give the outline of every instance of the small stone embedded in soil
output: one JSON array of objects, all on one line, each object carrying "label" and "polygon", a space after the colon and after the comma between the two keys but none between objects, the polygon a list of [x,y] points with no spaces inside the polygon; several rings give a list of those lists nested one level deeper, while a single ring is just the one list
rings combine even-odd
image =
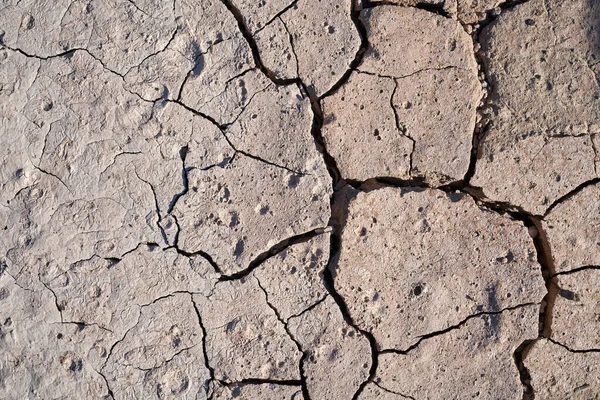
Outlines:
[{"label": "small stone embedded in soil", "polygon": [[339,261],[331,266],[336,290],[345,300],[350,315],[357,325],[373,334],[380,348],[404,350],[416,343],[422,336],[446,329],[459,323],[469,316],[484,312],[495,312],[522,304],[540,302],[545,292],[544,285],[533,244],[526,228],[520,222],[480,209],[468,195],[452,199],[442,191],[415,188],[401,189],[386,188],[367,193],[359,193],[350,201],[346,224],[342,233]]}]

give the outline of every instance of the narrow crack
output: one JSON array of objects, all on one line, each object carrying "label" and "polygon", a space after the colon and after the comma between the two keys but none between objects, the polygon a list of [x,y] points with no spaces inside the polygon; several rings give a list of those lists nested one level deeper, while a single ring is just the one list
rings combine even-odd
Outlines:
[{"label": "narrow crack", "polygon": [[204,359],[205,366],[209,372],[210,380],[204,383],[204,388],[208,399],[212,399],[213,393],[209,395],[210,387],[210,383],[216,380],[215,376],[215,372],[214,368],[210,364],[210,360],[208,355],[207,346],[207,331],[203,323],[201,315],[198,306],[191,294],[190,298],[196,314],[198,321],[200,327],[202,332],[202,348]]},{"label": "narrow crack", "polygon": [[289,4],[283,8],[279,11],[268,21],[261,27],[254,32],[254,36],[255,35],[257,34],[270,25],[277,19],[281,20],[281,16],[291,9],[297,5],[299,0],[294,0]]},{"label": "narrow crack", "polygon": [[377,382],[373,382],[374,384],[382,390],[388,393],[400,396],[407,399],[416,400],[414,397],[403,394],[386,388],[379,383]]},{"label": "narrow crack", "polygon": [[412,177],[413,165],[413,158],[416,146],[416,140],[407,133],[407,129],[405,127],[401,127],[398,112],[394,104],[394,97],[398,89],[398,81],[394,78],[393,80],[394,84],[394,88],[391,94],[390,99],[390,105],[392,109],[394,115],[395,125],[397,130],[402,136],[407,138],[411,141],[412,145],[411,151],[409,157],[409,169],[408,173],[409,177]]},{"label": "narrow crack", "polygon": [[584,182],[573,189],[566,194],[562,196],[557,199],[547,208],[545,213],[544,213],[543,217],[547,217],[555,207],[574,196],[581,191],[587,187],[593,185],[600,183],[600,178],[595,178]]},{"label": "narrow crack", "polygon": [[300,381],[302,389],[303,396],[305,400],[310,400],[310,395],[308,390],[306,377],[304,373],[304,363],[309,355],[307,351],[304,351],[301,344],[290,331],[288,324],[281,316],[277,308],[270,303],[268,293],[261,283],[258,277],[254,276],[260,289],[261,289],[265,297],[265,301],[267,305],[274,313],[279,321],[283,326],[288,336],[295,344],[298,350],[302,355],[300,359],[298,367],[300,376]]},{"label": "narrow crack", "polygon": [[555,344],[562,347],[572,353],[600,353],[600,349],[593,348],[589,349],[572,349],[565,345],[551,338],[545,338],[548,340],[554,344]]},{"label": "narrow crack", "polygon": [[219,279],[219,282],[237,280],[247,276],[264,262],[292,245],[306,242],[313,238],[326,232],[326,228],[317,228],[310,231],[289,237],[272,246],[272,247],[255,257],[249,264],[247,268],[235,273],[227,275],[223,274]]},{"label": "narrow crack", "polygon": [[403,350],[397,349],[383,349],[378,352],[381,354],[398,354],[405,355],[407,354],[416,348],[423,342],[429,339],[446,334],[451,331],[459,329],[469,321],[472,319],[488,315],[498,315],[504,312],[532,306],[539,305],[539,303],[525,303],[519,305],[508,307],[498,311],[481,312],[470,315],[458,323],[441,330],[433,332],[420,336],[418,340],[407,348]]},{"label": "narrow crack", "polygon": [[582,271],[595,270],[600,270],[600,265],[588,265],[576,268],[566,271],[557,272],[552,275],[555,277],[563,275],[567,275],[577,273]]},{"label": "narrow crack", "polygon": [[[351,7],[350,16],[359,35],[361,42],[353,60],[351,61],[347,70],[333,86],[319,97],[318,100],[321,100],[337,92],[348,80],[352,72],[361,64],[369,45],[366,28],[360,19],[360,10],[357,4],[358,0],[351,0]],[[307,93],[312,94],[308,90]]]}]

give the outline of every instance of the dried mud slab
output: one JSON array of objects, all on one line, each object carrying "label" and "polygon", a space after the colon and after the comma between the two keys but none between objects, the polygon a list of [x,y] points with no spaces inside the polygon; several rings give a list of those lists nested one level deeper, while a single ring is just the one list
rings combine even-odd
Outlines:
[{"label": "dried mud slab", "polygon": [[272,166],[249,157],[239,155],[224,168],[217,167],[205,171],[191,170],[188,175],[189,192],[177,202],[173,212],[181,229],[179,236],[179,247],[190,254],[200,250],[208,253],[225,274],[232,274],[246,269],[251,261],[277,244],[297,235],[326,227],[330,214],[328,201],[331,188],[329,175],[299,175],[279,167]]},{"label": "dried mud slab", "polygon": [[600,349],[600,338],[598,334],[600,326],[600,269],[590,269],[557,276],[557,283],[559,291],[552,309],[552,327],[551,338],[572,350],[581,351]]},{"label": "dried mud slab", "polygon": [[453,398],[458,394],[467,398],[496,399],[523,399],[523,388],[513,356],[514,352],[523,342],[537,337],[538,306],[534,305],[505,311],[501,313],[471,318],[459,327],[444,334],[423,340],[417,347],[406,354],[385,353],[380,355],[375,380],[381,387],[410,398],[444,399]]},{"label": "dried mud slab", "polygon": [[203,334],[190,293],[178,293],[158,299],[150,304],[142,307],[136,325],[117,343],[111,348],[109,357],[102,368],[115,398],[150,398],[154,399],[192,397],[203,399],[207,398],[205,383],[210,380],[209,370],[205,367],[202,346]]},{"label": "dried mud slab", "polygon": [[372,360],[369,342],[361,333],[347,324],[335,302],[331,297],[327,297],[324,301],[299,316],[291,318],[288,323],[290,332],[305,350],[302,366],[303,373],[306,378],[307,391],[311,398],[320,399],[343,398],[351,398],[357,391],[362,383],[368,378]]},{"label": "dried mud slab", "polygon": [[594,399],[600,392],[600,377],[595,372],[600,364],[600,354],[596,352],[578,353],[571,352],[565,348],[546,339],[540,339],[532,347],[524,363],[531,376],[531,385],[535,393],[539,398],[556,399],[570,398],[575,399]]},{"label": "dried mud slab", "polygon": [[462,180],[468,169],[477,107],[483,94],[477,75],[477,65],[473,55],[471,39],[457,22],[426,11],[409,7],[381,6],[361,11],[360,17],[366,29],[369,46],[359,67],[359,73],[353,73],[347,83],[338,91],[323,101],[325,120],[322,133],[328,150],[336,161],[344,178],[352,180],[363,180],[376,177],[391,177],[405,179],[412,177],[423,177],[432,182],[438,184]]},{"label": "dried mud slab", "polygon": [[7,273],[3,272],[0,276],[0,344],[0,397],[7,399],[15,399],[30,396],[36,398],[52,398],[58,396],[68,397],[75,393],[91,398],[102,398],[108,395],[108,389],[102,377],[98,372],[99,365],[86,360],[88,352],[93,352],[94,338],[102,337],[102,332],[98,327],[79,325],[72,323],[61,323],[61,317],[55,306],[52,292],[46,289],[40,284],[31,289],[23,288]]},{"label": "dried mud slab", "polygon": [[470,197],[461,194],[449,195],[440,191],[428,189],[396,189],[386,188],[367,193],[360,193],[350,201],[346,224],[342,233],[339,261],[332,266],[336,290],[345,299],[350,315],[358,326],[372,333],[381,349],[407,350],[423,336],[447,329],[476,314],[490,312],[498,312],[507,308],[540,302],[545,293],[541,270],[536,260],[535,250],[527,229],[519,222],[479,208]]},{"label": "dried mud slab", "polygon": [[326,233],[317,236],[303,243],[292,245],[264,262],[252,273],[259,281],[271,305],[276,309],[279,316],[285,321],[297,316],[324,299],[328,294],[323,282],[323,273],[329,259],[330,234]]},{"label": "dried mud slab", "polygon": [[600,184],[594,184],[586,187],[571,197],[558,204],[541,222],[551,248],[551,252],[556,272],[565,272],[590,265],[600,265]]},{"label": "dried mud slab", "polygon": [[210,364],[214,370],[215,378],[228,383],[240,382],[247,379],[300,380],[299,364],[302,355],[293,339],[286,331],[286,327],[266,301],[266,295],[255,278],[250,276],[241,280],[221,282],[215,286],[213,293],[209,297],[194,296],[206,334],[206,353]]},{"label": "dried mud slab", "polygon": [[273,400],[299,400],[303,398],[302,393],[299,386],[285,385],[269,383],[265,383],[261,384],[246,384],[234,385],[226,387],[220,387],[215,390],[211,399],[218,400],[252,400],[256,399]]},{"label": "dried mud slab", "polygon": [[565,3],[558,1],[532,0],[501,14],[496,21],[486,28],[481,36],[482,54],[492,89],[491,102],[493,122],[484,137],[472,184],[483,188],[484,194],[492,200],[508,202],[534,214],[543,214],[551,204],[580,185],[598,176],[595,166],[597,158],[593,137],[600,129],[597,123],[600,97],[596,67],[599,51],[595,29],[600,13],[598,4],[582,0]]}]

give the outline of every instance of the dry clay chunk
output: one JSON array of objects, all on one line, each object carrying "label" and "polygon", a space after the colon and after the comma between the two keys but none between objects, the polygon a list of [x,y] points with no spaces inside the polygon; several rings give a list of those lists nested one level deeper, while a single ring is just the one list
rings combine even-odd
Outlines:
[{"label": "dry clay chunk", "polygon": [[111,349],[110,356],[102,370],[109,385],[116,398],[172,399],[190,396],[202,399],[207,398],[203,386],[211,378],[206,367],[202,347],[202,330],[190,294],[178,293],[161,298],[142,308],[137,324]]},{"label": "dry clay chunk", "polygon": [[425,340],[407,354],[384,353],[380,355],[375,379],[381,387],[411,398],[437,400],[459,398],[496,399],[523,399],[523,388],[517,367],[513,358],[515,350],[526,340],[531,340],[537,338],[539,309],[538,305],[531,305],[491,315],[484,315],[472,318],[458,328]]},{"label": "dry clay chunk", "polygon": [[1,41],[9,47],[21,49],[28,54],[44,57],[62,53],[72,49],[84,48],[110,68],[121,74],[125,74],[131,68],[142,62],[146,58],[164,49],[175,32],[176,24],[173,12],[173,2],[169,0],[152,0],[140,2],[141,8],[132,1],[109,0],[105,1],[94,0],[87,2],[60,0],[52,3],[51,8],[45,0],[5,1],[0,15]]},{"label": "dry clay chunk", "polygon": [[311,131],[313,117],[309,99],[304,97],[296,85],[280,86],[271,85],[263,91],[256,93],[245,108],[234,124],[228,127],[225,133],[236,149],[251,154],[271,163],[282,166],[295,171],[307,173],[327,173],[321,156],[316,149]]},{"label": "dry clay chunk", "polygon": [[335,301],[329,296],[320,304],[297,317],[290,318],[288,325],[290,332],[300,344],[306,355],[302,365],[310,398],[317,399],[350,399],[368,377],[371,364],[371,350],[367,338],[346,323]]},{"label": "dry clay chunk", "polygon": [[[356,126],[355,120],[348,120],[345,113],[339,109],[358,102],[364,95],[359,78],[349,81],[344,93],[339,92],[324,105],[325,112],[332,108],[330,119],[334,128],[339,113],[339,128],[332,130],[324,125],[324,138],[333,143],[340,143],[347,147],[357,147],[352,152],[344,151],[334,144],[334,154],[338,153],[343,174],[348,174],[347,178],[358,179],[366,174],[355,169],[365,170],[371,177],[390,176],[405,178],[408,174],[425,177],[436,184],[462,179],[468,169],[477,108],[483,93],[477,75],[477,66],[472,49],[473,43],[458,22],[420,9],[391,6],[380,6],[360,12],[366,27],[369,45],[359,69],[363,72],[390,79],[369,82],[366,109],[372,115],[379,115],[379,124],[385,121],[386,127],[378,136],[372,126]],[[411,157],[404,157],[409,146],[407,139],[399,147],[403,135],[415,143]],[[354,152],[359,154],[359,166],[352,169],[345,166],[356,163]],[[382,141],[373,146],[361,146],[377,139],[379,135]],[[396,144],[382,153],[378,148],[392,143]],[[388,104],[392,105],[395,119],[389,117]],[[379,93],[371,87],[380,86]],[[400,153],[393,157],[388,156],[392,153]],[[407,172],[407,163],[412,169]],[[396,136],[388,134],[396,131]]]},{"label": "dry clay chunk", "polygon": [[[293,44],[293,50],[297,58],[299,76],[311,92],[318,96],[325,94],[339,81],[349,68],[359,49],[361,41],[359,34],[351,18],[351,0],[331,0],[325,1],[299,0],[296,5],[281,15],[281,20],[285,23]],[[292,58],[289,63],[295,63]]]},{"label": "dry clay chunk", "polygon": [[346,83],[332,95],[323,99],[322,103],[324,118],[322,133],[328,153],[333,156],[342,175],[346,179],[363,181],[375,177],[390,176],[407,179],[410,175],[410,157],[413,147],[413,141],[398,129],[392,104],[392,97],[396,90],[396,83],[393,79],[361,73],[353,72]]},{"label": "dry clay chunk", "polygon": [[573,273],[558,276],[557,283],[560,289],[552,310],[552,339],[566,346],[572,350],[579,350],[600,349],[600,269],[589,269]]},{"label": "dry clay chunk", "polygon": [[459,194],[448,195],[440,191],[429,189],[396,189],[388,188],[359,194],[350,202],[346,226],[342,232],[341,249],[338,265],[333,266],[335,287],[345,300],[352,318],[361,328],[372,332],[381,348],[404,350],[418,341],[421,336],[454,326],[472,315],[483,312],[495,312],[522,304],[539,302],[546,292],[532,241],[527,229],[521,223],[479,208],[470,197]]},{"label": "dry clay chunk", "polygon": [[271,383],[265,383],[261,384],[244,384],[228,386],[219,386],[214,392],[211,398],[215,400],[295,400],[299,400],[303,399],[302,392],[300,386],[282,385]]},{"label": "dry clay chunk", "polygon": [[48,279],[48,287],[52,289],[61,308],[63,318],[67,321],[76,321],[109,330],[119,337],[123,336],[127,330],[133,326],[139,314],[140,306],[151,303],[154,299],[166,296],[177,291],[188,291],[208,295],[216,280],[216,275],[208,261],[199,256],[186,257],[179,254],[173,249],[163,251],[156,245],[141,245],[136,249],[129,253],[121,260],[107,260],[95,256],[90,259],[73,264],[67,271],[54,277],[48,274],[42,277]]},{"label": "dry clay chunk", "polygon": [[550,245],[556,272],[564,272],[589,265],[600,265],[600,184],[594,184],[584,188],[573,196],[559,203],[542,221],[543,227]]},{"label": "dry clay chunk", "polygon": [[482,187],[486,195],[493,200],[509,202],[532,213],[542,215],[551,204],[583,183],[598,176],[595,167],[596,158],[592,135],[599,133],[600,90],[595,72],[590,66],[596,64],[599,56],[594,32],[600,13],[600,3],[583,0],[564,2],[557,0],[532,0],[505,12],[481,34],[482,52],[487,69],[487,74],[494,91],[491,97],[494,121],[484,138],[472,184]]},{"label": "dry clay chunk", "polygon": [[326,173],[319,175],[300,175],[239,154],[225,168],[217,167],[204,171],[193,169],[188,174],[189,190],[186,195],[180,198],[173,212],[181,228],[179,236],[179,248],[190,253],[200,250],[209,254],[225,274],[235,273],[246,268],[251,261],[274,245],[292,236],[326,226],[330,215],[329,200],[331,189],[330,177]]},{"label": "dry clay chunk", "polygon": [[86,355],[94,352],[94,340],[111,334],[93,326],[78,325],[73,323],[62,324],[60,314],[56,307],[52,293],[39,282],[31,287],[21,287],[8,273],[0,272],[0,383],[0,398],[8,400],[19,400],[25,398],[70,398],[76,392],[80,397],[99,399],[108,395],[108,389],[101,376],[96,372],[101,365],[88,362]]},{"label": "dry clay chunk", "polygon": [[565,399],[583,400],[596,399],[600,390],[600,376],[597,372],[600,368],[600,353],[596,352],[580,353],[571,352],[563,347],[546,339],[540,339],[533,346],[524,361],[525,368],[529,371],[533,390],[537,398],[554,400]]},{"label": "dry clay chunk", "polygon": [[254,275],[260,282],[268,297],[269,301],[278,312],[281,318],[286,322],[290,317],[298,315],[325,297],[327,292],[323,284],[323,272],[329,259],[330,233],[324,233],[308,241],[290,246],[276,255],[266,260],[254,271]]},{"label": "dry clay chunk", "polygon": [[295,343],[286,331],[284,325],[267,303],[265,293],[252,275],[239,280],[219,282],[212,293],[208,298],[194,295],[194,299],[197,304],[206,333],[206,351],[209,365],[214,368],[215,378],[228,383],[239,382],[245,379],[296,380],[299,378],[299,366],[302,355]]}]

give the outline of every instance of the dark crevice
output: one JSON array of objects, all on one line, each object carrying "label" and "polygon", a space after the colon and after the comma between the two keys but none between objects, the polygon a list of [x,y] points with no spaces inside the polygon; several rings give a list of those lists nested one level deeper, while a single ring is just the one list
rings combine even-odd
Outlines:
[{"label": "dark crevice", "polygon": [[428,12],[436,14],[445,18],[452,18],[452,17],[449,12],[445,9],[444,10],[444,5],[443,3],[439,4],[433,4],[424,2],[420,2],[416,4],[415,3],[414,8],[420,9]]},{"label": "dark crevice", "polygon": [[176,252],[181,255],[188,258],[196,256],[199,256],[205,259],[212,267],[217,274],[222,274],[221,270],[217,264],[212,258],[209,254],[203,251],[199,250],[192,252],[188,252],[181,249],[175,246],[166,247],[164,250],[175,249]]},{"label": "dark crevice", "polygon": [[182,180],[183,190],[180,192],[174,195],[168,206],[167,214],[170,214],[173,210],[178,200],[187,193],[189,189],[188,180],[188,173],[190,169],[186,168],[185,162],[189,149],[189,145],[184,145],[186,146],[181,147],[179,153],[182,164],[182,174],[181,172]]},{"label": "dark crevice", "polygon": [[300,384],[302,388],[303,396],[305,400],[310,400],[306,378],[304,371],[304,363],[306,359],[309,355],[307,351],[304,351],[301,343],[294,336],[289,329],[288,323],[281,316],[277,308],[270,303],[268,293],[261,283],[259,279],[255,276],[254,276],[260,289],[261,289],[265,297],[265,301],[267,305],[274,313],[277,318],[284,328],[288,336],[294,343],[302,356],[299,362],[298,368],[300,376]]},{"label": "dark crevice", "polygon": [[352,398],[354,400],[358,399],[360,395],[369,382],[373,381],[378,365],[378,345],[373,334],[371,332],[361,329],[353,320],[349,312],[348,307],[343,297],[336,291],[335,287],[334,270],[339,258],[339,254],[341,249],[341,235],[345,222],[347,210],[347,205],[345,199],[340,198],[345,195],[343,191],[339,191],[332,197],[332,209],[336,211],[341,208],[338,212],[333,212],[330,224],[333,228],[330,243],[330,253],[328,262],[323,271],[323,281],[326,289],[337,305],[346,323],[364,336],[368,340],[371,351],[371,365],[367,379],[362,382]]},{"label": "dark crevice", "polygon": [[472,319],[488,315],[488,316],[500,314],[507,311],[518,310],[518,309],[538,305],[538,303],[524,303],[516,306],[508,307],[498,311],[481,312],[470,315],[458,323],[441,330],[419,336],[419,339],[409,347],[403,350],[397,349],[384,349],[380,350],[379,354],[398,354],[405,355],[407,354],[416,348],[423,342],[429,339],[446,334],[451,331],[459,329],[469,321]]},{"label": "dark crevice", "polygon": [[136,170],[134,169],[135,174],[139,180],[147,184],[150,188],[153,195],[157,217],[157,226],[160,232],[164,242],[168,246],[169,244],[168,236],[161,225],[162,217],[155,189],[151,183],[147,181],[140,177]]},{"label": "dark crevice", "polygon": [[537,260],[541,267],[542,276],[545,282],[547,292],[542,301],[542,305],[540,311],[540,336],[547,337],[551,336],[552,313],[558,292],[557,278],[555,277],[556,271],[549,243],[545,232],[539,219],[532,219],[537,233],[533,240],[537,254]]},{"label": "dark crevice", "polygon": [[268,259],[276,255],[290,246],[296,244],[306,242],[315,237],[325,232],[325,228],[317,228],[310,231],[293,236],[285,239],[276,244],[266,251],[260,254],[249,263],[248,267],[238,272],[228,275],[222,275],[219,279],[220,282],[237,280],[247,276],[264,262]]},{"label": "dark crevice", "polygon": [[207,340],[207,331],[203,323],[200,311],[192,295],[191,294],[190,298],[196,314],[197,316],[198,322],[202,332],[202,348],[205,366],[209,372],[210,380],[204,383],[204,389],[207,395],[208,400],[212,398],[212,392],[209,396],[210,387],[210,383],[215,381],[215,373],[214,368],[210,366],[209,360],[206,342]]},{"label": "dark crevice", "polygon": [[518,370],[520,380],[523,386],[523,400],[534,400],[535,397],[532,385],[531,384],[531,375],[524,364],[524,360],[526,357],[529,350],[536,341],[537,340],[526,340],[519,345],[513,354],[513,359]]}]

